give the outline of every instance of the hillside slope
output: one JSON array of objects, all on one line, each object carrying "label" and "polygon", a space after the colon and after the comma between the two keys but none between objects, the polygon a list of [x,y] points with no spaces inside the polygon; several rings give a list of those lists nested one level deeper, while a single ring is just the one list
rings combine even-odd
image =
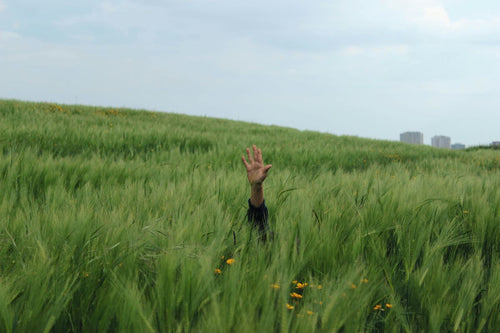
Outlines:
[{"label": "hillside slope", "polygon": [[[385,141],[370,140],[218,119],[134,110],[0,100],[0,331],[178,331],[348,331],[494,331],[500,324],[500,156],[496,150],[452,151]],[[264,186],[274,239],[263,245],[245,220],[249,190],[240,156],[253,143],[262,148],[265,162],[274,165]]]}]

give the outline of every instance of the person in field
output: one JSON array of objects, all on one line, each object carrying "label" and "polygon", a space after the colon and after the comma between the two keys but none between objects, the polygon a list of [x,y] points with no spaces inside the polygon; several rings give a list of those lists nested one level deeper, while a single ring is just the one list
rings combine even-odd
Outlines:
[{"label": "person in field", "polygon": [[253,158],[249,148],[246,149],[248,161],[242,155],[242,160],[247,172],[247,177],[251,187],[251,193],[249,201],[248,200],[249,207],[247,211],[247,220],[255,227],[257,227],[261,235],[262,241],[266,240],[269,227],[268,222],[268,211],[265,203],[263,189],[263,183],[267,176],[268,172],[272,165],[265,165],[262,158],[261,148],[259,149],[254,145],[252,146],[253,154]]}]

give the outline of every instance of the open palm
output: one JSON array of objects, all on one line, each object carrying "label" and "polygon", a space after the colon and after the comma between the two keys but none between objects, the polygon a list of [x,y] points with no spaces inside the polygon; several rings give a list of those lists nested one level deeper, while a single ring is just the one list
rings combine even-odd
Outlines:
[{"label": "open palm", "polygon": [[250,184],[252,185],[256,184],[260,184],[266,179],[268,171],[273,165],[264,165],[261,150],[254,145],[252,146],[253,154],[253,159],[249,148],[246,149],[248,159],[248,163],[244,156],[242,156],[242,160],[247,170],[247,176]]}]

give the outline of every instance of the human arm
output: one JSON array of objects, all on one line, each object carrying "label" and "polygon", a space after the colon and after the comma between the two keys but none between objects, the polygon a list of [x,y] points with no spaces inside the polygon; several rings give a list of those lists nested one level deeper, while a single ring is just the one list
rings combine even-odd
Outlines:
[{"label": "human arm", "polygon": [[247,219],[252,225],[258,228],[261,233],[261,239],[265,242],[267,238],[268,222],[268,210],[265,204],[264,198],[263,183],[267,176],[268,171],[273,166],[269,165],[265,165],[262,158],[262,154],[260,149],[259,149],[254,145],[252,146],[253,154],[253,158],[248,147],[246,150],[248,161],[242,155],[242,159],[247,171],[247,177],[251,187],[251,190],[249,202],[249,208],[247,212]]},{"label": "human arm", "polygon": [[267,176],[268,172],[272,165],[265,165],[263,161],[262,156],[261,149],[258,149],[255,144],[252,146],[253,154],[253,158],[248,147],[246,150],[248,159],[248,162],[244,156],[241,157],[247,171],[247,177],[251,187],[250,203],[255,207],[260,207],[264,202],[264,198],[263,183]]}]

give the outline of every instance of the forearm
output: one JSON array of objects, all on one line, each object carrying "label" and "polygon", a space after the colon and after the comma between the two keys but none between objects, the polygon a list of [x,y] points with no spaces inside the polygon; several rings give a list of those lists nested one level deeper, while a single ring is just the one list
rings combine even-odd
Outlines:
[{"label": "forearm", "polygon": [[261,206],[264,201],[263,187],[262,183],[257,183],[259,184],[252,184],[251,187],[251,191],[250,202],[253,206],[257,207]]}]

